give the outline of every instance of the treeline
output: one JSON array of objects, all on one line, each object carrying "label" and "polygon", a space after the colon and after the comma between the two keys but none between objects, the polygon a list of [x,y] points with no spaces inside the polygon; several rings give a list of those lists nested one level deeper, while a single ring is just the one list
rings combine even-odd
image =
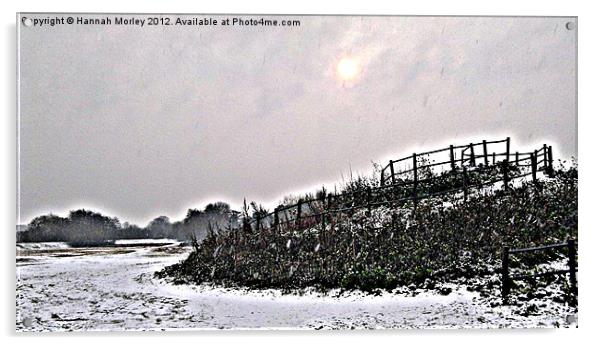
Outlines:
[{"label": "treeline", "polygon": [[155,218],[144,227],[126,222],[122,223],[118,218],[105,216],[99,213],[83,209],[71,211],[66,218],[51,214],[35,217],[28,225],[26,230],[17,233],[17,242],[67,242],[73,245],[95,245],[108,244],[115,240],[122,239],[153,239],[168,238],[186,241],[205,238],[210,228],[230,229],[238,227],[240,220],[240,212],[231,209],[229,204],[222,202],[215,202],[207,205],[203,210],[195,209],[189,209],[186,216],[183,220],[172,223],[168,217],[162,216]]}]

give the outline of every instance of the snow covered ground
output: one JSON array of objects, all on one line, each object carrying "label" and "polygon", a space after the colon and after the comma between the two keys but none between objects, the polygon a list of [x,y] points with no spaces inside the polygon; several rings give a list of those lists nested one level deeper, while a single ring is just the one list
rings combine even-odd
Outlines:
[{"label": "snow covered ground", "polygon": [[203,286],[177,286],[152,277],[154,272],[186,257],[190,249],[177,245],[142,247],[137,242],[135,247],[104,248],[71,248],[60,244],[17,247],[16,327],[18,331],[130,330],[199,329],[335,329],[412,328],[487,328],[510,327],[557,327],[576,326],[576,317],[568,307],[540,308],[536,315],[522,316],[516,313],[516,308],[508,306],[490,307],[490,301],[460,286],[452,286],[452,292],[445,296],[428,291],[399,289],[376,296],[358,292],[332,291],[325,295],[309,290],[301,294],[283,294],[275,290],[251,291]]},{"label": "snow covered ground", "polygon": [[154,245],[174,244],[178,241],[171,239],[164,238],[162,239],[125,239],[117,240],[115,241],[115,245],[125,246],[130,245],[145,245],[143,244]]},{"label": "snow covered ground", "polygon": [[35,242],[33,243],[17,243],[16,248],[17,246],[17,250],[37,250],[50,249],[48,250],[55,249],[67,249],[71,247],[66,243],[62,242]]}]

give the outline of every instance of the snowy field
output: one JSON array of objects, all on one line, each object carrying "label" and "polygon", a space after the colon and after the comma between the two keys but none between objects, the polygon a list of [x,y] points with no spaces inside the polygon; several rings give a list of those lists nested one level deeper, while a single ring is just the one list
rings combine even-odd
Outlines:
[{"label": "snowy field", "polygon": [[503,306],[491,307],[489,300],[460,286],[452,286],[452,292],[446,296],[419,290],[411,291],[405,288],[383,293],[378,296],[355,292],[332,291],[325,295],[309,290],[301,294],[282,294],[276,290],[250,291],[202,286],[176,286],[152,277],[154,272],[186,257],[190,249],[174,243],[163,246],[142,246],[137,242],[133,247],[73,248],[58,243],[17,245],[16,327],[17,331],[143,330],[207,329],[352,329],[413,328],[487,328],[510,327],[576,327],[576,317],[569,308],[542,303],[536,315],[520,316],[513,307]]}]

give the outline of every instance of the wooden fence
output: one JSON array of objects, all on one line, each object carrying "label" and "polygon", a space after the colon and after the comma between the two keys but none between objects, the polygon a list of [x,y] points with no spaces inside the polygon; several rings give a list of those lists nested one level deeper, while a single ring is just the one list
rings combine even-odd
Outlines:
[{"label": "wooden fence", "polygon": [[[555,244],[544,246],[530,248],[510,249],[507,246],[503,247],[502,256],[502,296],[505,302],[510,291],[511,284],[513,280],[523,280],[536,277],[555,275],[569,274],[570,290],[572,296],[577,296],[577,281],[576,277],[577,269],[575,239],[570,239],[565,243]],[[510,255],[515,255],[540,251],[555,250],[559,250],[564,248],[568,248],[568,264],[569,268],[565,270],[552,270],[540,273],[520,275],[509,275],[509,263]]]},{"label": "wooden fence", "polygon": [[[381,170],[381,187],[388,183],[393,184],[401,177],[405,176],[418,181],[419,172],[424,169],[442,166],[448,166],[452,171],[456,171],[460,167],[467,165],[470,167],[475,167],[480,164],[484,166],[488,166],[497,162],[504,160],[513,164],[525,166],[523,162],[527,161],[526,165],[532,165],[533,156],[543,158],[539,163],[543,163],[546,168],[551,168],[553,160],[552,147],[544,144],[542,148],[533,152],[522,153],[510,151],[510,137],[503,140],[489,141],[483,140],[482,142],[456,146],[452,145],[446,148],[424,152],[419,154],[415,153],[407,157],[395,160],[390,160],[388,164]],[[431,155],[449,152],[449,160],[430,162],[426,159]],[[504,150],[500,152],[491,150],[491,146],[496,145],[503,144]],[[404,163],[409,164],[411,168],[402,169],[397,168]]]},{"label": "wooden fence", "polygon": [[[503,140],[487,141],[457,146],[451,145],[447,148],[414,154],[405,158],[390,161],[381,171],[380,185],[343,193],[328,193],[324,190],[318,197],[311,199],[300,199],[297,203],[276,207],[272,213],[256,214],[254,220],[246,219],[245,222],[250,225],[252,221],[257,230],[269,227],[277,231],[282,226],[293,224],[298,227],[310,226],[321,223],[323,227],[328,216],[337,213],[353,213],[356,209],[363,208],[370,212],[372,208],[387,205],[400,205],[410,201],[415,205],[421,200],[446,194],[463,193],[464,199],[468,198],[470,190],[482,188],[503,182],[504,187],[508,188],[509,182],[517,178],[530,177],[533,181],[537,180],[537,173],[542,171],[549,174],[553,172],[553,164],[552,147],[545,144],[540,148],[531,152],[510,152],[510,137]],[[452,181],[448,189],[441,190],[428,190],[429,186],[446,179]],[[449,152],[449,160],[428,162],[427,158],[431,155],[445,152]],[[411,169],[398,169],[401,164],[411,159],[412,165]],[[479,176],[495,175],[499,178],[483,182]],[[430,173],[433,167],[443,167],[442,171],[439,175]],[[490,148],[503,143],[504,151],[499,152]]]}]

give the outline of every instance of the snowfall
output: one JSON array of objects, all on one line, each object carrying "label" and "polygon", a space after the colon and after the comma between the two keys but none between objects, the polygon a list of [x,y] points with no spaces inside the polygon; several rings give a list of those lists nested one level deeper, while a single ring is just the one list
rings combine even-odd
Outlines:
[{"label": "snowfall", "polygon": [[186,258],[191,249],[171,240],[123,242],[114,247],[88,248],[71,248],[63,243],[17,244],[16,328],[18,332],[103,330],[108,331],[143,330],[265,329],[378,329],[401,328],[446,328],[577,327],[577,309],[544,299],[537,304],[537,312],[526,315],[519,313],[516,306],[494,305],[479,293],[470,291],[460,284],[450,284],[451,293],[444,295],[428,290],[403,288],[372,294],[355,291],[332,290],[325,293],[309,289],[295,293],[283,293],[277,290],[251,290],[206,286],[174,285],[167,281],[155,278],[152,273]]}]

